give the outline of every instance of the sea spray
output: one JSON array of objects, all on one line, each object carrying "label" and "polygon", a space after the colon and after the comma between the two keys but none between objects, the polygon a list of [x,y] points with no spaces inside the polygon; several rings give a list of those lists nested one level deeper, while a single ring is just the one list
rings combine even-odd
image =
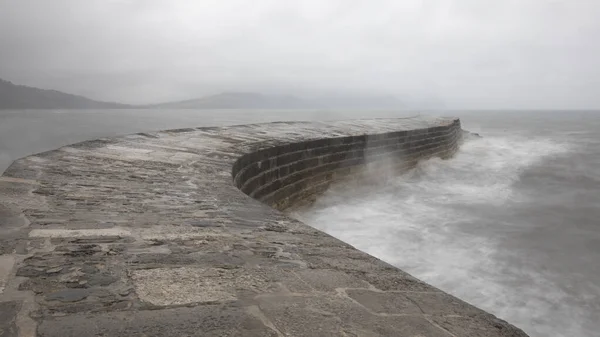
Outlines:
[{"label": "sea spray", "polygon": [[[305,222],[329,233],[354,246],[401,268],[417,277],[516,324],[533,335],[569,336],[576,331],[565,321],[570,309],[562,309],[563,319],[556,319],[549,315],[553,302],[543,297],[550,292],[556,301],[564,297],[552,281],[540,282],[544,277],[533,272],[528,273],[508,262],[499,243],[506,233],[518,227],[518,223],[500,223],[486,217],[489,212],[502,212],[507,204],[527,203],[527,196],[519,194],[514,187],[520,175],[527,167],[547,158],[565,154],[570,146],[545,138],[486,136],[482,138],[468,137],[457,154],[450,160],[434,158],[420,162],[416,167],[401,175],[386,173],[384,183],[361,185],[335,185],[316,201],[310,208],[296,211],[293,215]],[[365,174],[386,172],[379,163],[366,166]],[[525,291],[516,289],[513,285],[522,279],[537,286],[526,287]],[[394,167],[388,162],[385,167]]]}]

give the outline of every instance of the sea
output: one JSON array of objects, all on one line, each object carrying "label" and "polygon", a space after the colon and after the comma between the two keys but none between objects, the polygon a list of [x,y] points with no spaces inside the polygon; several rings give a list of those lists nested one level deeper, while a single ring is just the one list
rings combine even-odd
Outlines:
[{"label": "sea", "polygon": [[294,211],[293,216],[399,268],[435,286],[518,326],[532,337],[600,337],[600,111],[434,111],[315,110],[23,110],[19,111],[0,111],[0,173],[17,158],[85,140],[144,131],[200,126],[216,126],[288,120],[326,120],[440,115],[460,117],[464,129],[480,134],[482,138],[468,137],[454,157],[448,160],[434,159],[423,161],[412,170],[402,175],[391,175],[386,183],[367,186],[333,186],[310,207]]}]

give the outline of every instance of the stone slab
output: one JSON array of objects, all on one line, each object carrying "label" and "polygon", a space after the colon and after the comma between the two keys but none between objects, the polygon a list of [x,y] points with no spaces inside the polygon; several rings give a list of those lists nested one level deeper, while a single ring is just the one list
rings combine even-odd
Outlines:
[{"label": "stone slab", "polygon": [[8,302],[0,302],[0,337],[14,337],[18,336],[18,329],[16,323],[17,316],[20,306],[18,302],[14,301]]},{"label": "stone slab", "polygon": [[0,294],[2,294],[4,290],[9,278],[11,275],[12,271],[15,261],[15,257],[10,255],[0,255]]},{"label": "stone slab", "polygon": [[102,229],[75,229],[71,230],[65,229],[34,229],[29,232],[29,237],[36,238],[71,238],[94,237],[104,237],[111,236],[123,237],[130,236],[131,232],[128,230],[120,228],[104,228]]},{"label": "stone slab", "polygon": [[277,337],[281,335],[266,325],[260,318],[253,315],[251,310],[245,309],[238,306],[205,305],[207,306],[187,307],[158,310],[150,310],[135,312],[119,312],[89,315],[79,314],[43,320],[38,329],[38,336],[43,337],[91,336],[130,337],[158,337],[173,336],[208,337]]},{"label": "stone slab", "polygon": [[135,287],[135,291],[141,300],[158,306],[163,306],[178,305],[196,303],[210,303],[235,300],[236,298],[232,293],[232,289],[227,289],[233,286],[235,280],[230,273],[225,270],[183,267],[179,268],[163,268],[136,270],[131,272],[131,277]]}]

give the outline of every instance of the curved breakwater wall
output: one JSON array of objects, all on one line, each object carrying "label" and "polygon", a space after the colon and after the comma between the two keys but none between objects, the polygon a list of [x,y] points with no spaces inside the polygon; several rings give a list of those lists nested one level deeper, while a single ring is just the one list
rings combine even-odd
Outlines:
[{"label": "curved breakwater wall", "polygon": [[2,336],[386,336],[526,336],[520,329],[433,287],[400,270],[284,214],[280,211],[312,201],[333,182],[366,180],[407,169],[428,156],[450,157],[458,147],[462,133],[459,119],[422,117],[414,118],[305,123],[301,122],[261,124],[212,128],[193,128],[147,133],[90,141],[19,159],[0,178],[0,330]]},{"label": "curved breakwater wall", "polygon": [[[233,167],[234,184],[248,195],[281,210],[302,203],[315,197],[327,189],[331,183],[348,178],[373,178],[391,172],[397,173],[411,168],[419,161],[434,156],[449,158],[458,148],[462,133],[459,120],[455,120],[451,124],[419,129],[397,131],[377,134],[317,139],[277,146],[246,154],[237,160]],[[365,167],[368,163],[368,174],[365,176]]]}]

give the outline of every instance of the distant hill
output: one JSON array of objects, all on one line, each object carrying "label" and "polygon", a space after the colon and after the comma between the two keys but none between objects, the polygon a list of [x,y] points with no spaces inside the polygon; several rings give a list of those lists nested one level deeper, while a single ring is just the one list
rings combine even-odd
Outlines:
[{"label": "distant hill", "polygon": [[428,98],[403,97],[399,100],[396,96],[343,95],[325,95],[312,98],[304,98],[288,95],[269,95],[247,92],[227,92],[196,99],[147,105],[130,105],[117,103],[96,101],[85,97],[69,94],[53,90],[47,90],[19,85],[0,79],[0,109],[127,109],[131,108],[140,109],[400,109],[433,108],[444,106],[441,102]]},{"label": "distant hill", "polygon": [[231,92],[227,92],[202,98],[173,102],[169,102],[145,106],[145,107],[150,108],[185,109],[264,109],[287,108],[309,108],[307,102],[299,98],[292,96],[287,96],[265,95],[257,93]]},{"label": "distant hill", "polygon": [[341,109],[364,108],[379,108],[383,109],[388,108],[400,108],[404,107],[401,101],[392,96],[349,96],[345,95],[333,96],[326,96],[310,99],[306,99],[288,95],[265,95],[257,93],[228,92],[202,98],[173,102],[163,103],[145,106],[149,108],[183,109],[292,109],[315,108]]},{"label": "distant hill", "polygon": [[84,97],[65,93],[53,90],[47,90],[14,84],[8,81],[0,79],[0,109],[116,109],[131,108],[132,106],[123,104],[97,101]]}]

